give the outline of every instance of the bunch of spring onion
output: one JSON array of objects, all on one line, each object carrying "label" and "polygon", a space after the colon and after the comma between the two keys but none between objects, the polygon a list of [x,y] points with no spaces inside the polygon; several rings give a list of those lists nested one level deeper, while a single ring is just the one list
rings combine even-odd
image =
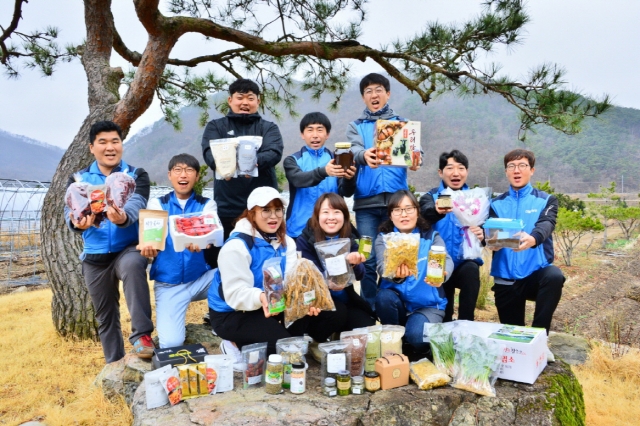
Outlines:
[{"label": "bunch of spring onion", "polygon": [[428,332],[433,358],[434,365],[441,371],[452,377],[454,376],[454,365],[455,355],[454,340],[450,325],[451,323],[447,323],[443,324],[433,324],[429,327]]},{"label": "bunch of spring onion", "polygon": [[497,369],[499,368],[501,357],[504,346],[494,341],[469,334],[464,333],[459,335],[456,347],[453,387],[488,396],[496,396],[495,390],[493,386],[495,382]]}]

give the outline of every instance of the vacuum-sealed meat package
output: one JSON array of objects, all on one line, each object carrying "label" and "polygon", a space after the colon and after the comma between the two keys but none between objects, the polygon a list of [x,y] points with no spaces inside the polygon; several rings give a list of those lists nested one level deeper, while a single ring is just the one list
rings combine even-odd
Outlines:
[{"label": "vacuum-sealed meat package", "polygon": [[87,184],[82,182],[73,182],[67,189],[65,196],[65,201],[67,206],[71,211],[73,218],[76,222],[80,222],[85,217],[91,214],[91,210],[89,200],[87,194]]},{"label": "vacuum-sealed meat package", "polygon": [[115,205],[118,209],[122,209],[126,203],[133,194],[135,192],[136,186],[135,180],[130,176],[125,173],[120,172],[116,172],[110,174],[106,179],[105,184],[107,188],[106,197],[107,205],[111,206]]}]

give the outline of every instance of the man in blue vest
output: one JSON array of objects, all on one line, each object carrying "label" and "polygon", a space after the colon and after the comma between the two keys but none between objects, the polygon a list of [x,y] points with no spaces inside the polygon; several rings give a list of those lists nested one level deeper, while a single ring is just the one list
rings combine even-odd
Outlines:
[{"label": "man in blue vest", "polygon": [[300,123],[301,138],[305,141],[305,146],[299,151],[285,158],[283,164],[286,176],[289,183],[290,200],[286,215],[286,225],[287,235],[293,238],[297,238],[305,227],[308,220],[312,215],[315,202],[323,193],[332,192],[343,195],[339,188],[343,185],[355,184],[354,176],[356,170],[353,165],[346,172],[341,165],[336,165],[333,152],[324,146],[330,135],[331,127],[330,119],[320,112],[312,112],[304,116]]},{"label": "man in blue vest", "polygon": [[495,283],[493,288],[496,306],[501,323],[525,326],[525,307],[527,299],[536,302],[532,326],[545,328],[549,332],[553,314],[560,300],[565,279],[560,269],[552,264],[554,257],[554,250],[552,236],[555,227],[558,210],[558,202],[557,198],[531,186],[530,181],[534,173],[535,159],[533,152],[522,149],[517,149],[505,154],[504,161],[507,178],[510,184],[509,190],[491,201],[490,217],[521,219],[525,225],[524,231],[520,233],[520,243],[517,249],[502,248],[495,251],[493,255],[491,273]]},{"label": "man in blue vest", "polygon": [[[364,236],[370,236],[374,248],[379,226],[388,219],[387,206],[389,197],[398,190],[408,189],[407,174],[407,169],[403,167],[378,167],[381,162],[378,158],[374,142],[376,120],[406,120],[397,115],[391,108],[388,103],[390,96],[390,81],[385,77],[376,73],[372,73],[365,76],[360,82],[360,91],[366,107],[359,118],[348,125],[346,136],[351,143],[357,170],[357,177],[354,198],[354,210],[356,214],[356,222],[359,233]],[[361,282],[361,295],[375,310],[375,299],[377,292],[377,278],[375,253],[373,250],[370,257],[365,263],[365,276]],[[421,165],[421,156],[415,156],[410,169],[416,171]],[[344,196],[353,195],[345,192]]]},{"label": "man in blue vest", "polygon": [[[214,272],[204,259],[204,248],[190,243],[183,252],[176,252],[171,236],[167,235],[165,249],[160,252],[149,246],[141,247],[142,256],[155,258],[150,271],[150,279],[155,280],[154,287],[157,328],[160,348],[180,346],[184,344],[185,336],[185,319],[188,306],[192,301],[205,300]],[[168,167],[168,177],[174,190],[164,196],[149,200],[147,209],[168,211],[169,216],[192,213],[217,213],[215,201],[196,194],[193,190],[199,176],[200,164],[195,157],[185,153],[174,156],[170,161]]]},{"label": "man in blue vest", "polygon": [[[421,214],[429,222],[445,241],[447,253],[449,253],[454,263],[454,271],[449,279],[443,285],[448,304],[445,309],[444,322],[452,321],[456,288],[460,289],[458,313],[458,319],[474,321],[474,313],[480,286],[479,268],[483,263],[482,259],[463,259],[462,254],[462,246],[465,231],[453,213],[450,208],[442,208],[437,206],[437,201],[441,192],[448,188],[452,190],[462,190],[469,189],[466,183],[469,163],[467,157],[457,149],[450,152],[445,152],[440,155],[438,175],[442,178],[439,187],[433,188],[422,196],[420,200]],[[483,230],[479,227],[469,227],[468,232],[473,232],[481,242],[484,237]]]},{"label": "man in blue vest", "polygon": [[76,181],[79,175],[81,181],[94,185],[102,185],[112,172],[124,172],[136,181],[136,190],[122,210],[109,205],[105,219],[98,227],[94,226],[95,214],[84,217],[79,223],[75,221],[69,208],[65,205],[65,217],[71,230],[82,234],[84,246],[81,256],[83,276],[95,310],[99,335],[107,364],[124,358],[124,344],[120,322],[119,299],[119,281],[122,281],[126,302],[131,318],[131,332],[129,339],[139,357],[152,358],[154,346],[150,336],[153,330],[151,316],[150,295],[146,271],[147,261],[136,249],[138,238],[138,211],[145,207],[150,194],[150,182],[146,170],[128,165],[122,159],[122,131],[118,125],[110,121],[102,121],[94,124],[90,130],[89,149],[96,159],[90,166],[69,177],[68,186]]}]

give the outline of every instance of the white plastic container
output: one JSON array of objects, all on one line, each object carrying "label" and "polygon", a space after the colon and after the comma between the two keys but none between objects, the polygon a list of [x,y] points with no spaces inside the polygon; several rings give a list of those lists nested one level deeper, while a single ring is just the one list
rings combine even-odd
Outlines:
[{"label": "white plastic container", "polygon": [[[173,243],[175,252],[182,252],[188,244],[197,244],[202,250],[209,244],[219,247],[223,245],[223,228],[219,218],[214,212],[199,212],[186,214],[169,216],[169,230]],[[189,221],[194,222],[189,226],[185,226]]]}]

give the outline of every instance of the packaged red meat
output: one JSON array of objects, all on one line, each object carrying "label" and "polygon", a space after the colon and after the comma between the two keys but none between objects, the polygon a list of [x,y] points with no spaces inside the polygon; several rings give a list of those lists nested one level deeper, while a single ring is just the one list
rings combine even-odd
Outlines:
[{"label": "packaged red meat", "polygon": [[90,201],[91,213],[98,214],[103,212],[107,210],[106,196],[106,185],[88,185],[87,188],[88,197]]},{"label": "packaged red meat", "polygon": [[106,179],[105,184],[107,188],[106,194],[106,198],[108,206],[115,205],[117,208],[122,209],[128,200],[133,194],[135,192],[136,186],[135,180],[130,176],[125,173],[120,172],[116,172],[110,174]]},{"label": "packaged red meat", "polygon": [[73,182],[67,189],[65,196],[65,200],[67,207],[71,210],[73,217],[76,222],[80,222],[85,217],[91,214],[91,210],[88,197],[87,196],[87,184],[82,182]]},{"label": "packaged red meat", "polygon": [[170,234],[172,238],[175,252],[181,252],[188,244],[194,244],[198,245],[200,249],[205,249],[207,245],[212,244],[216,246],[222,246],[223,240],[223,228],[217,215],[212,212],[200,212],[180,215],[173,215],[169,217],[170,229]]}]

